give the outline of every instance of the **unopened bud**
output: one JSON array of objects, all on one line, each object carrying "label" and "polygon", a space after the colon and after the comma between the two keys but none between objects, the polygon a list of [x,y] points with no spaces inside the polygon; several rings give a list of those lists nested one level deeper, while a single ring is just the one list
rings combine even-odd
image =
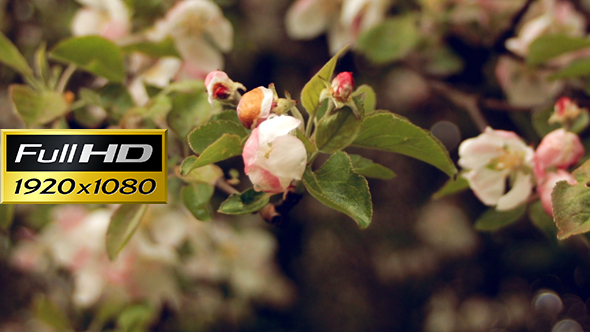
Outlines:
[{"label": "unopened bud", "polygon": [[245,90],[245,88],[242,84],[238,83],[232,81],[225,72],[221,71],[214,71],[209,73],[206,77],[205,81],[205,85],[207,89],[208,95],[208,100],[211,105],[213,100],[217,100],[230,103],[235,102],[236,96],[239,97],[239,93],[236,91],[239,89]]},{"label": "unopened bud", "polygon": [[246,93],[242,96],[237,108],[238,117],[244,126],[250,129],[257,127],[257,125],[268,118],[272,109],[275,105],[274,94],[270,88],[259,87]]},{"label": "unopened bud", "polygon": [[350,95],[354,88],[354,80],[351,72],[342,72],[336,76],[333,80],[331,85],[331,89],[332,95],[335,99],[342,102],[348,100]]},{"label": "unopened bud", "polygon": [[551,167],[559,169],[565,169],[577,163],[584,154],[584,148],[577,134],[569,132],[562,128],[553,131],[545,136],[535,151],[535,174],[538,179],[544,177],[546,170]]},{"label": "unopened bud", "polygon": [[559,123],[567,127],[574,123],[579,117],[583,110],[569,98],[565,97],[561,97],[556,103],[554,107],[554,112],[549,119],[548,123],[551,124],[555,123]]}]

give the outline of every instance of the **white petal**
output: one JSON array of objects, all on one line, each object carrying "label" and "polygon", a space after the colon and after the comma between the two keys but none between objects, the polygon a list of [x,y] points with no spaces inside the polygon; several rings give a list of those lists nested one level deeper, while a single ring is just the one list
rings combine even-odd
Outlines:
[{"label": "white petal", "polygon": [[266,162],[267,168],[271,173],[280,178],[286,178],[290,183],[293,179],[300,180],[305,168],[307,160],[307,153],[303,144],[299,139],[291,135],[284,135],[286,136],[277,137],[272,143],[272,149]]},{"label": "white petal", "polygon": [[140,77],[138,77],[131,81],[131,82],[128,87],[128,90],[134,101],[138,106],[143,106],[148,102],[150,98]]},{"label": "white petal", "polygon": [[465,173],[463,176],[468,180],[470,187],[474,193],[485,205],[492,206],[496,205],[501,196],[504,194],[505,188],[505,182],[506,172],[495,171],[485,168],[481,168]]},{"label": "white petal", "polygon": [[503,211],[512,209],[525,202],[531,194],[533,186],[531,174],[526,174],[519,172],[516,176],[513,186],[510,191],[501,197],[498,201],[496,209],[499,211]]},{"label": "white petal", "polygon": [[348,26],[352,24],[358,16],[363,14],[363,12],[369,4],[370,0],[344,0],[342,7],[341,15],[340,20],[344,26]]},{"label": "white petal", "polygon": [[272,143],[277,137],[286,135],[290,132],[295,129],[300,125],[301,121],[291,116],[283,115],[271,117],[267,120],[263,122],[259,125],[260,133],[259,139],[261,145],[264,144]]},{"label": "white petal", "polygon": [[293,4],[289,9],[286,15],[286,27],[287,33],[291,38],[298,39],[311,39],[316,37],[326,30],[331,17],[330,13],[325,11],[326,6],[322,5],[326,0],[300,0]]},{"label": "white petal", "polygon": [[106,22],[105,18],[101,15],[99,11],[87,8],[82,8],[76,12],[71,24],[71,28],[73,36],[93,35],[97,35],[101,33],[102,27]]},{"label": "white petal", "polygon": [[350,35],[350,27],[343,26],[339,23],[334,23],[330,28],[328,35],[328,41],[330,52],[333,55],[337,53],[348,44],[352,44],[354,42]]},{"label": "white petal", "polygon": [[89,269],[80,271],[74,275],[75,281],[73,299],[74,303],[81,307],[89,307],[97,301],[102,293],[104,286],[104,281],[99,272],[93,269]]},{"label": "white petal", "polygon": [[460,158],[457,164],[466,169],[477,169],[485,166],[493,159],[498,157],[504,144],[503,140],[488,132],[486,132],[476,137],[465,140],[459,147],[459,154]]},{"label": "white petal", "polygon": [[205,75],[211,71],[218,70],[223,68],[223,56],[212,46],[208,42],[201,38],[193,37],[186,37],[184,36],[176,38],[176,45],[180,54],[185,61],[189,62],[194,69],[198,69],[204,73]]},{"label": "white petal", "polygon": [[223,14],[218,7],[215,15],[211,17],[205,28],[211,38],[220,49],[221,51],[226,52],[231,51],[233,44],[233,28],[231,24],[223,15]]},{"label": "white petal", "polygon": [[148,83],[155,86],[162,88],[168,85],[171,79],[175,76],[182,64],[182,62],[180,59],[173,57],[164,57],[159,60],[155,65],[151,67],[141,75],[143,80]]},{"label": "white petal", "polygon": [[264,119],[268,118],[269,117],[274,99],[274,94],[272,90],[267,88],[261,87],[258,88],[262,90],[264,97],[261,105],[259,118]]}]

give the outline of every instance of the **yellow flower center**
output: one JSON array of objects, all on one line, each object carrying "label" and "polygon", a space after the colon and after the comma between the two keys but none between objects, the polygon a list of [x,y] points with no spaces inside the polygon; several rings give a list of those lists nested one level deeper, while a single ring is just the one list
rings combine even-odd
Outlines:
[{"label": "yellow flower center", "polygon": [[519,168],[523,165],[525,155],[524,151],[512,151],[505,147],[500,150],[500,153],[498,157],[492,161],[491,165],[492,165],[494,169],[499,171],[507,169],[512,170]]}]

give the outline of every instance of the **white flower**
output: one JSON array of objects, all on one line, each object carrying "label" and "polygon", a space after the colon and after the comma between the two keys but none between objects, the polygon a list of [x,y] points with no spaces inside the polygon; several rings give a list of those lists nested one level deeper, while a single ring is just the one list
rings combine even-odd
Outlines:
[{"label": "white flower", "polygon": [[223,68],[223,58],[219,51],[226,52],[231,50],[233,42],[233,29],[229,21],[223,16],[223,12],[214,2],[207,0],[186,0],[178,2],[167,14],[165,18],[157,22],[153,30],[147,34],[148,39],[158,43],[170,35],[174,40],[176,47],[184,60],[183,69],[189,76],[196,78],[204,78],[209,72]]},{"label": "white flower", "polygon": [[328,33],[328,41],[331,53],[335,54],[347,44],[354,44],[361,33],[383,21],[390,5],[390,0],[299,0],[287,11],[286,22],[287,33],[290,37],[296,39],[312,39],[324,33]]},{"label": "white flower", "polygon": [[114,40],[125,36],[129,34],[131,24],[129,17],[129,11],[122,0],[76,0],[84,6],[74,16],[71,26],[72,32],[74,36],[91,35],[100,35],[106,38]]},{"label": "white flower", "polygon": [[271,115],[268,120],[261,123],[252,133],[245,145],[243,152],[243,157],[245,165],[245,172],[249,177],[254,186],[254,190],[272,193],[280,193],[286,191],[293,180],[300,180],[305,170],[307,159],[306,151],[302,142],[290,133],[300,125],[300,120],[287,115],[275,116]]},{"label": "white flower", "polygon": [[152,60],[148,57],[140,53],[134,53],[130,59],[130,68],[132,72],[137,72],[136,76],[130,81],[128,88],[130,94],[138,106],[144,106],[150,99],[145,88],[145,83],[149,84],[156,87],[162,88],[166,87],[178,72],[182,64],[181,60],[175,57],[163,57],[152,63]]},{"label": "white flower", "polygon": [[[531,193],[533,185],[533,178],[532,174],[534,151],[521,140],[515,133],[501,130],[494,130],[488,127],[485,131],[477,137],[465,140],[459,147],[459,165],[468,170],[463,176],[468,182],[475,194],[485,205],[495,206],[498,211],[509,210],[525,202]],[[510,179],[511,189],[506,193],[506,179]]]},{"label": "white flower", "polygon": [[565,34],[571,36],[584,36],[586,28],[586,23],[583,15],[577,12],[571,3],[567,2],[551,0],[547,0],[539,2],[529,10],[528,16],[532,16],[536,12],[541,14],[525,22],[521,28],[517,37],[510,38],[506,42],[506,48],[516,54],[525,57],[528,53],[529,46],[537,38],[545,34]]}]

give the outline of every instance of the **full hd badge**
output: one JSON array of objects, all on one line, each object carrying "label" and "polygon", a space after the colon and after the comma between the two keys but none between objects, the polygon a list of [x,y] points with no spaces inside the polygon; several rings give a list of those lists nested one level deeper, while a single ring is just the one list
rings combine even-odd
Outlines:
[{"label": "full hd badge", "polygon": [[167,173],[166,130],[107,130],[1,130],[2,149],[1,160],[1,203],[167,203]]}]

